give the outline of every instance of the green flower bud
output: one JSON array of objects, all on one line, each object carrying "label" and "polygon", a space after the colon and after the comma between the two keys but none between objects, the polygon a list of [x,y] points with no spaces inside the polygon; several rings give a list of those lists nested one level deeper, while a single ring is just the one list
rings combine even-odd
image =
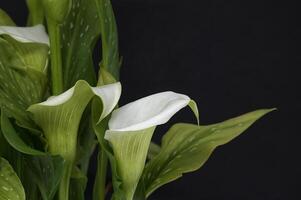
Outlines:
[{"label": "green flower bud", "polygon": [[68,14],[71,8],[72,4],[72,0],[42,0],[43,2],[44,12],[46,13],[46,17],[52,20],[53,20],[57,23],[62,23]]}]

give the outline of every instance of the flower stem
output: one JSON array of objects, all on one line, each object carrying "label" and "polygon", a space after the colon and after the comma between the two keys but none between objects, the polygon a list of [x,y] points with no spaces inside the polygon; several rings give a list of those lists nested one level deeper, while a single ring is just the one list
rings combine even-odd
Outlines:
[{"label": "flower stem", "polygon": [[64,168],[64,173],[61,181],[59,187],[58,196],[58,200],[68,200],[69,198],[69,191],[70,179],[72,171],[73,164],[71,162],[67,161],[66,162]]},{"label": "flower stem", "polygon": [[105,151],[101,149],[98,155],[98,159],[97,172],[94,185],[93,192],[93,200],[103,200],[105,199],[106,181],[106,175],[107,171],[108,159]]},{"label": "flower stem", "polygon": [[50,38],[50,48],[51,68],[52,89],[52,95],[57,95],[63,92],[63,85],[62,64],[61,45],[60,30],[60,26],[54,21],[50,19],[47,19],[48,29],[49,34]]}]

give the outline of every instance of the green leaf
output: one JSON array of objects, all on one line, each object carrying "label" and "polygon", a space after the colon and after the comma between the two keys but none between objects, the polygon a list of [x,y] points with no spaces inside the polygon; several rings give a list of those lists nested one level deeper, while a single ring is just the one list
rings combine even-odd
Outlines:
[{"label": "green leaf", "polygon": [[[1,115],[1,128],[4,136],[6,140],[11,146],[11,147],[6,144],[5,146],[10,152],[4,154],[9,157],[18,166],[20,177],[25,186],[26,193],[29,199],[39,199],[37,191],[34,190],[37,185],[42,196],[43,200],[52,200],[55,194],[63,173],[63,168],[64,160],[60,157],[56,156],[52,157],[43,152],[34,149],[25,143],[16,131],[11,123],[2,110]],[[23,154],[35,155],[30,157]],[[23,155],[17,153],[22,151]],[[15,149],[11,149],[12,146]]]},{"label": "green leaf", "polygon": [[27,168],[32,180],[31,181],[35,183],[38,187],[42,196],[43,200],[51,200],[53,199],[56,192],[59,184],[63,175],[64,165],[64,160],[59,156],[55,156],[45,155],[43,156],[30,156],[26,157],[25,161],[25,165]]},{"label": "green leaf", "polygon": [[70,12],[64,23],[61,28],[62,36],[63,73],[64,77],[64,85],[65,89],[72,87],[79,79],[88,81],[87,82],[92,85],[95,85],[96,81],[96,77],[94,69],[92,55],[95,44],[99,37],[100,33],[99,22],[97,14],[98,10],[97,10],[95,5],[94,0],[73,0],[72,7]]},{"label": "green leaf", "polygon": [[[215,148],[219,146],[227,143],[239,135],[249,127],[257,120],[266,114],[272,111],[274,109],[264,109],[248,113],[238,117],[216,124],[205,126],[200,126],[189,124],[175,124],[164,136],[162,140],[162,147],[160,153],[147,164],[144,170],[139,186],[140,190],[145,189],[144,194],[146,198],[154,191],[161,186],[174,180],[182,176],[183,173],[191,172],[200,168],[207,160]],[[138,193],[142,191],[137,191]]]},{"label": "green leaf", "polygon": [[195,116],[197,120],[197,124],[199,125],[199,113],[197,104],[194,100],[190,100],[189,104],[188,105],[191,109]]},{"label": "green leaf", "polygon": [[101,67],[100,66],[99,72],[98,81],[97,85],[101,85],[99,86],[104,85],[111,84],[117,82],[116,78],[114,78],[112,74],[108,72],[105,68]]},{"label": "green leaf", "polygon": [[3,135],[9,144],[14,148],[20,152],[30,155],[44,155],[45,153],[34,149],[25,143],[16,131],[4,112],[2,110],[1,115],[1,128]]},{"label": "green leaf", "polygon": [[1,126],[0,128],[0,157],[5,157],[7,154],[9,150],[9,145],[6,140],[4,136],[3,135],[2,131],[1,130]]},{"label": "green leaf", "polygon": [[[33,124],[26,111],[29,106],[42,100],[44,96],[46,88],[47,78],[45,74],[37,70],[45,67],[45,59],[39,59],[40,57],[36,60],[35,53],[39,54],[44,52],[41,51],[40,44],[27,43],[23,44],[17,42],[7,36],[5,40],[0,37],[0,107],[4,109],[8,116],[17,119],[17,121],[31,128]],[[42,61],[39,66],[37,60]],[[37,48],[38,52],[34,51],[36,46]]]},{"label": "green leaf", "polygon": [[27,25],[31,26],[39,24],[43,24],[44,20],[44,12],[42,2],[41,0],[26,0],[27,6],[29,11],[29,15]]},{"label": "green leaf", "polygon": [[0,158],[0,200],[25,200],[25,194],[24,189],[21,182],[16,174],[13,169],[8,162],[8,161],[3,158]]},{"label": "green leaf", "polygon": [[14,22],[5,11],[0,8],[0,26],[15,26],[15,23]]},{"label": "green leaf", "polygon": [[110,0],[94,0],[98,12],[97,12],[99,20],[99,24],[101,29],[102,53],[102,59],[100,67],[105,69],[117,80],[119,80],[119,73],[121,64],[121,60],[119,55],[118,44],[118,34],[117,27],[114,14]]},{"label": "green leaf", "polygon": [[161,147],[155,143],[153,142],[151,142],[149,146],[148,155],[147,154],[148,159],[151,159],[157,155],[158,155],[161,149]]}]

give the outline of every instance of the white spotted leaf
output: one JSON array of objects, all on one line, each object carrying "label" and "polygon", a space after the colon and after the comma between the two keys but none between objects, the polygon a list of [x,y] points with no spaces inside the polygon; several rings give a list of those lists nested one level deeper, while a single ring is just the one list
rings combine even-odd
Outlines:
[{"label": "white spotted leaf", "polygon": [[177,179],[185,173],[194,171],[200,168],[207,160],[216,147],[227,143],[242,133],[256,121],[264,115],[273,110],[269,109],[262,109],[242,115],[220,123],[206,126],[199,126],[191,124],[184,124],[182,123],[174,125],[164,136],[162,140],[162,146],[160,152],[152,159],[148,162],[143,172],[136,195],[142,196],[142,199],[147,197],[154,191],[161,186]]},{"label": "white spotted leaf", "polygon": [[0,200],[25,200],[25,193],[24,189],[20,180],[9,163],[8,161],[3,158],[0,157]]}]

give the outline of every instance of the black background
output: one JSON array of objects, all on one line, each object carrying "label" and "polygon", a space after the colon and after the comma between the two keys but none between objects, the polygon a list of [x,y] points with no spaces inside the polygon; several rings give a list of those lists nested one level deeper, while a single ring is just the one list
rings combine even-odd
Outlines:
[{"label": "black background", "polygon": [[[288,1],[278,1],[256,0],[249,1],[235,0],[130,0],[113,0],[120,36],[120,51],[124,59],[121,72],[121,79],[123,86],[122,104],[156,92],[171,90],[187,94],[198,102],[202,124],[214,123],[259,108],[277,107],[278,111],[271,113],[258,122],[242,135],[231,143],[218,148],[203,168],[157,190],[150,199],[175,200],[179,199],[202,200],[293,200],[301,199],[300,188],[300,132],[300,74],[298,69],[300,65],[300,52],[297,53],[297,36],[301,36],[297,20],[297,5]],[[1,0],[0,7],[7,11],[20,26],[25,24],[27,13],[24,1],[16,0]],[[159,127],[155,136],[155,141],[160,141],[160,137],[173,122],[194,122],[190,110],[186,109],[174,117],[167,125]]]}]

